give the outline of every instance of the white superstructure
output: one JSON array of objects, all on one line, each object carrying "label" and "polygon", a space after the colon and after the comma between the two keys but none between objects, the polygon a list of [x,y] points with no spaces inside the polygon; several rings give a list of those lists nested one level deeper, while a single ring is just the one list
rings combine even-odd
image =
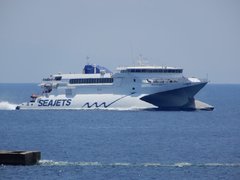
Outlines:
[{"label": "white superstructure", "polygon": [[20,104],[16,109],[121,109],[125,110],[134,109],[145,109],[154,108],[162,110],[193,110],[197,109],[212,110],[213,107],[194,99],[195,94],[203,87],[207,84],[207,80],[202,80],[195,78],[187,78],[183,76],[183,69],[171,67],[153,66],[142,66],[121,67],[117,68],[117,73],[114,74],[107,69],[103,67],[95,65],[86,65],[81,74],[56,74],[44,79],[40,85],[42,88],[42,95],[32,95],[30,102]]}]

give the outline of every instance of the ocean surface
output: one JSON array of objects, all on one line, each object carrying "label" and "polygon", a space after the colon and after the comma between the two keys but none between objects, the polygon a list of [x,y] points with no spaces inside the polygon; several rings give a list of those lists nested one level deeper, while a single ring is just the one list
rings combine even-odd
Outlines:
[{"label": "ocean surface", "polygon": [[112,179],[116,180],[141,179],[208,179],[215,180],[224,179],[240,179],[240,85],[218,85],[210,84],[200,91],[196,98],[215,106],[215,110],[211,112],[205,111],[194,111],[190,112],[178,111],[143,111],[73,110],[49,111],[19,111],[13,110],[17,104],[29,100],[29,96],[34,92],[39,92],[38,84],[0,84],[0,150],[39,150],[43,154],[39,165],[29,166],[6,166],[0,165],[0,180],[17,179],[94,179],[103,180]]}]

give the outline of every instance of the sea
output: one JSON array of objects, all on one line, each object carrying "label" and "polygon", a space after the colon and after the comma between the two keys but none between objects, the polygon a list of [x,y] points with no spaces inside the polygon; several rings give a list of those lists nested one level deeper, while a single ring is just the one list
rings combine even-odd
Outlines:
[{"label": "sea", "polygon": [[209,84],[200,91],[196,98],[215,106],[214,111],[161,111],[131,110],[127,111],[117,110],[55,110],[41,111],[26,110],[22,111],[14,110],[17,104],[28,101],[32,93],[40,93],[40,88],[35,84],[0,84],[0,150],[39,150],[42,156],[39,164],[31,166],[22,166],[0,165],[0,180],[17,179],[40,179],[57,179],[112,180],[149,180],[160,179],[169,180],[174,179],[239,180],[240,176],[240,85],[220,84]]}]

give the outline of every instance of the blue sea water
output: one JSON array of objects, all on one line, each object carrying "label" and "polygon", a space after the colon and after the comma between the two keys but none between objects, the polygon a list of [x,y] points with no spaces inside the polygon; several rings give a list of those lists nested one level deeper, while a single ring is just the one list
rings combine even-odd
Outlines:
[{"label": "blue sea water", "polygon": [[14,111],[15,104],[27,101],[32,93],[40,90],[36,84],[0,84],[0,150],[39,150],[42,154],[42,159],[38,165],[30,166],[0,166],[0,179],[96,179],[202,179],[240,179],[240,85],[208,85],[196,96],[201,100],[215,106],[215,110],[211,112],[203,111],[186,112],[182,111],[128,111],[78,110],[46,111]]}]

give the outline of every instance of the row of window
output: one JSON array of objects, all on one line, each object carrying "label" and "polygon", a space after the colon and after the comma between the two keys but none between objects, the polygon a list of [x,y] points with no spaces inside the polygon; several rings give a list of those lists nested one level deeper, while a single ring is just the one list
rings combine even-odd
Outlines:
[{"label": "row of window", "polygon": [[55,79],[57,81],[61,81],[62,80],[62,76],[56,76]]},{"label": "row of window", "polygon": [[57,81],[61,81],[62,80],[62,76],[57,76],[53,79],[54,78],[43,78],[43,81],[53,81],[53,80]]},{"label": "row of window", "polygon": [[184,71],[181,69],[128,69],[126,70],[121,70],[121,73],[130,73],[128,72],[137,73],[181,73]]},{"label": "row of window", "polygon": [[88,84],[103,83],[113,83],[113,78],[86,78],[82,79],[70,79],[69,82],[71,84]]}]

